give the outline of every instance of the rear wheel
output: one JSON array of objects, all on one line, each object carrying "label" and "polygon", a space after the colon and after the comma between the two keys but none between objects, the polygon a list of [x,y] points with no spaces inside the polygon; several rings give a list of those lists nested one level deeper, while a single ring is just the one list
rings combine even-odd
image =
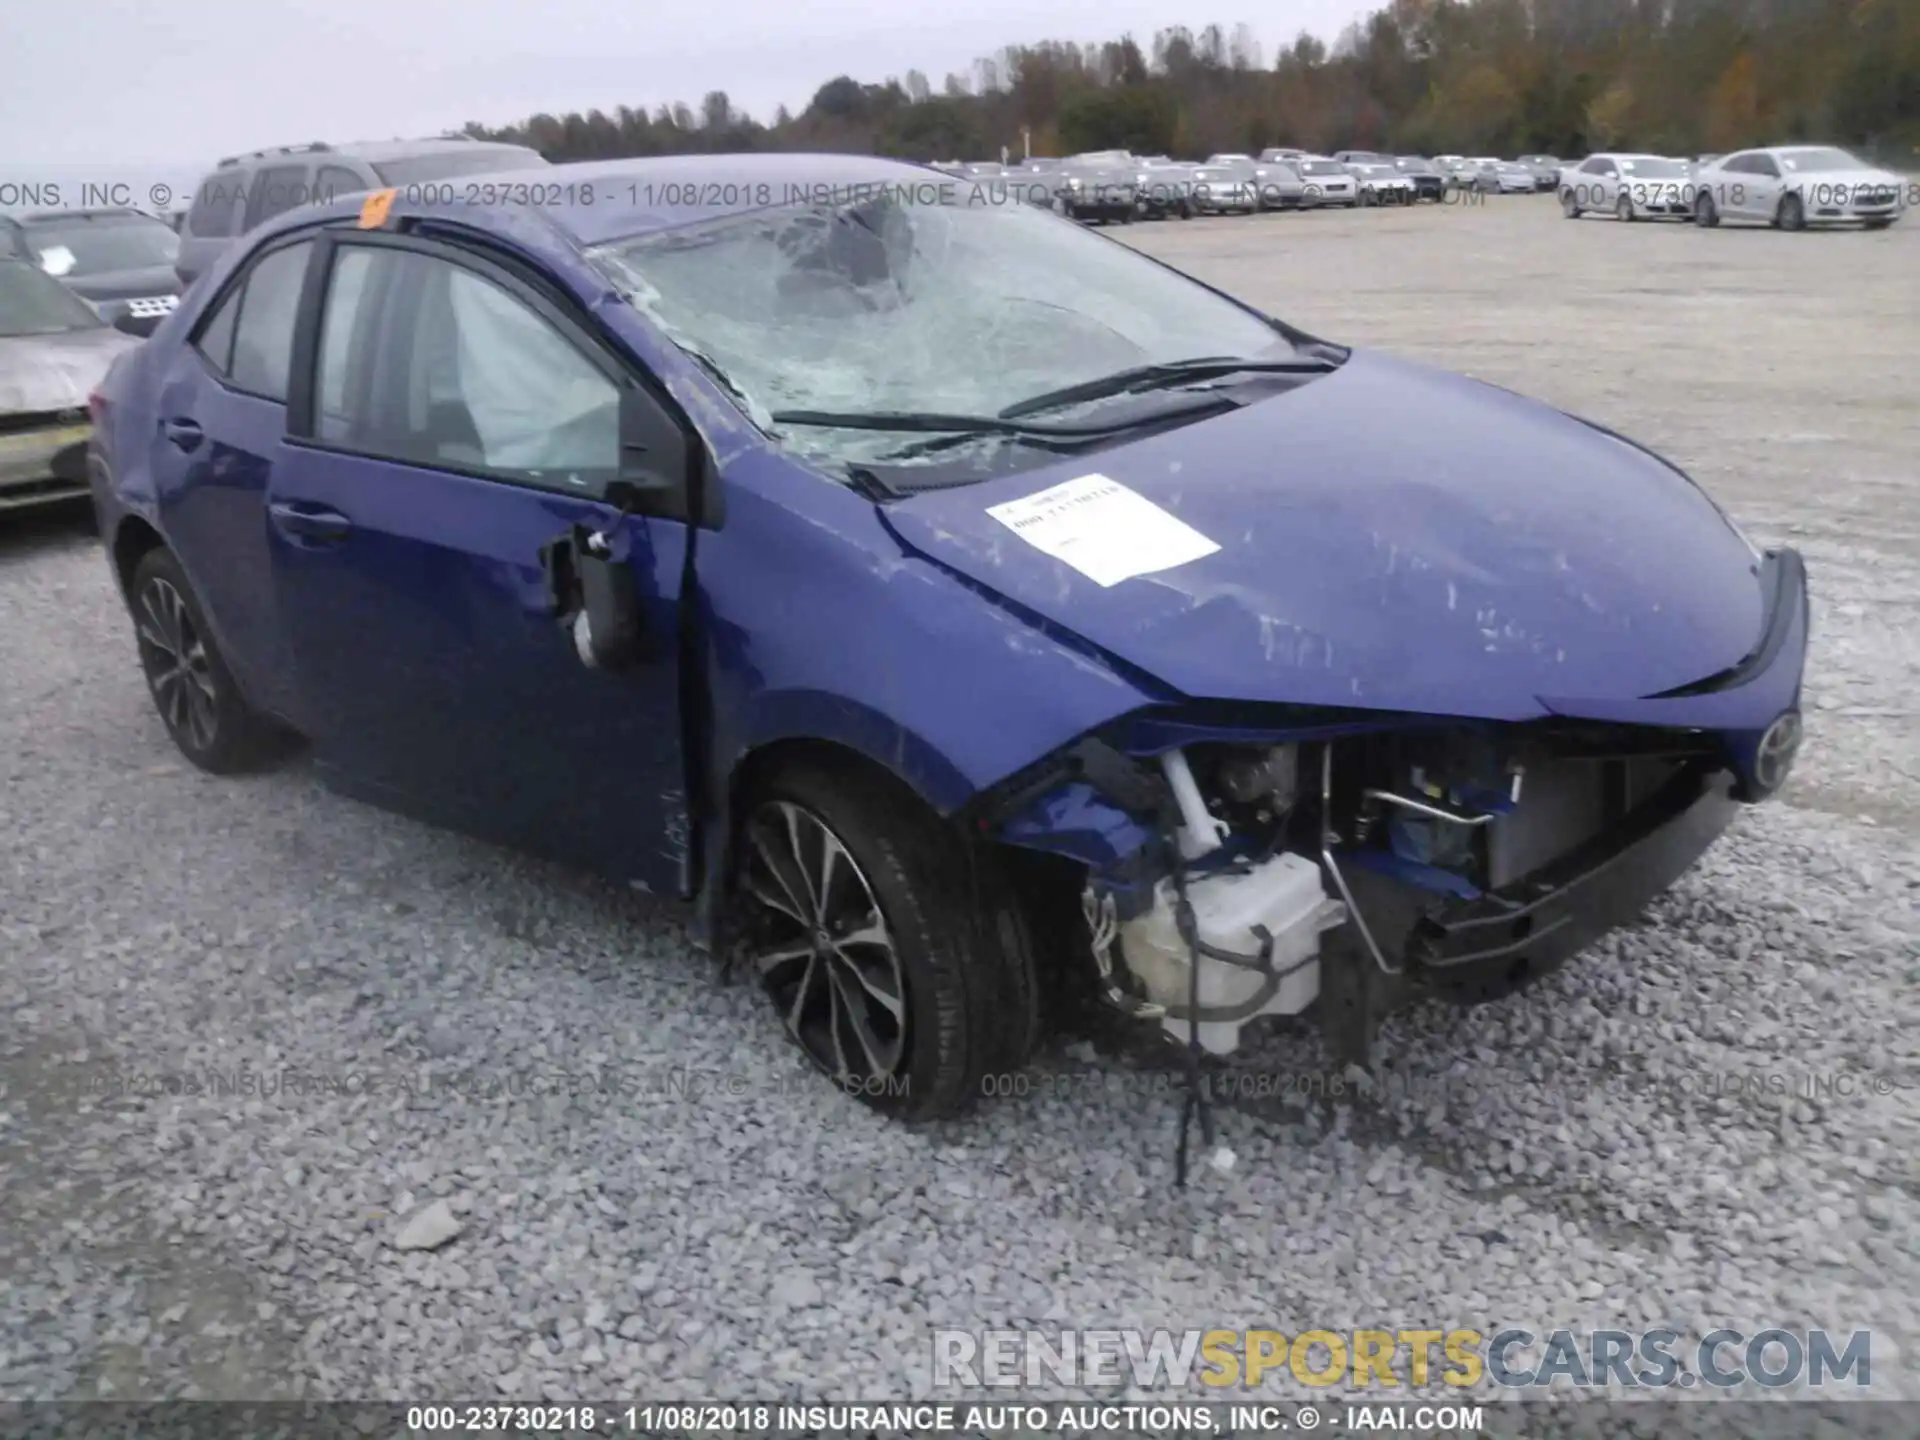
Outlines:
[{"label": "rear wheel", "polygon": [[758,976],[785,1028],[813,1063],[846,1092],[881,1111],[911,1120],[953,1115],[1027,1061],[1039,1034],[1036,972],[1026,918],[992,855],[971,846],[897,783],[805,765],[791,768],[766,787],[742,828],[736,884],[743,956]]},{"label": "rear wheel", "polygon": [[290,737],[247,706],[207,626],[204,615],[177,560],[165,549],[154,549],[139,560],[128,589],[141,665],[154,703],[173,741],[190,762],[213,774],[230,774],[255,768],[278,755]]}]

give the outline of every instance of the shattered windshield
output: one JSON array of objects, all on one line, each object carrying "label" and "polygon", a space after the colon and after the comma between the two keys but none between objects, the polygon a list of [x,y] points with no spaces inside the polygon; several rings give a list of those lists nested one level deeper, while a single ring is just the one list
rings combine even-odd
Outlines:
[{"label": "shattered windshield", "polygon": [[1135,367],[1205,356],[1287,358],[1294,348],[1272,324],[1133,251],[1010,197],[994,199],[983,186],[948,203],[913,203],[888,195],[847,203],[774,208],[602,245],[592,256],[634,306],[727,383],[756,422],[797,452],[831,464],[884,458],[913,436],[831,426],[783,428],[771,416],[787,411],[993,415],[1016,403]]}]

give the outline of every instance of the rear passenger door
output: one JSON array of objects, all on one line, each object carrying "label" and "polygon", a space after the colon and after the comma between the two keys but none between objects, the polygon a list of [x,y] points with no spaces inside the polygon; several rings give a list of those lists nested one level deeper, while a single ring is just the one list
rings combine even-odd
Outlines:
[{"label": "rear passenger door", "polygon": [[166,533],[202,604],[244,693],[261,709],[287,716],[291,702],[268,562],[264,507],[268,481],[284,439],[295,320],[315,242],[298,234],[275,240],[232,276],[196,325],[188,344],[177,349],[158,389],[158,421],[147,459]]},{"label": "rear passenger door", "polygon": [[[378,802],[662,891],[681,891],[691,862],[680,727],[681,587],[690,551],[688,526],[671,520],[618,516],[601,496],[620,462],[619,395],[642,382],[567,301],[528,273],[449,242],[345,230],[332,233],[300,344],[313,356],[266,502],[278,610],[291,645],[308,732],[336,780]],[[618,673],[587,669],[566,626],[551,613],[541,549],[579,523],[607,531],[636,583],[650,658]],[[656,397],[661,423],[680,423]]]}]

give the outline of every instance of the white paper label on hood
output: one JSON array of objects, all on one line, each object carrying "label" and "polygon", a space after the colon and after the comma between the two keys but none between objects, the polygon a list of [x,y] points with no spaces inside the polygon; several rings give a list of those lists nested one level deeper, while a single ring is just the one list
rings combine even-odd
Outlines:
[{"label": "white paper label on hood", "polygon": [[1106,588],[1126,579],[1170,569],[1219,551],[1220,546],[1153,502],[1104,475],[1094,474],[1074,479],[1035,494],[988,508],[987,513],[1033,546],[1071,566]]}]

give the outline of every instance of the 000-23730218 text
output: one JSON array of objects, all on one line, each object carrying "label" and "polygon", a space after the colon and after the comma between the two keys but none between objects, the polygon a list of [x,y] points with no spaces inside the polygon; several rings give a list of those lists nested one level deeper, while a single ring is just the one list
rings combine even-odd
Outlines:
[{"label": "000-23730218 text", "polygon": [[1330,1425],[1351,1433],[1476,1434],[1483,1430],[1483,1406],[1450,1404],[1307,1405],[1271,1402],[972,1404],[946,1403],[848,1405],[675,1403],[618,1405],[424,1405],[407,1407],[406,1428],[419,1434],[508,1431],[747,1437],[823,1429],[833,1432],[881,1429],[914,1433],[971,1432],[1072,1435],[1181,1432],[1236,1434],[1312,1433]]}]

